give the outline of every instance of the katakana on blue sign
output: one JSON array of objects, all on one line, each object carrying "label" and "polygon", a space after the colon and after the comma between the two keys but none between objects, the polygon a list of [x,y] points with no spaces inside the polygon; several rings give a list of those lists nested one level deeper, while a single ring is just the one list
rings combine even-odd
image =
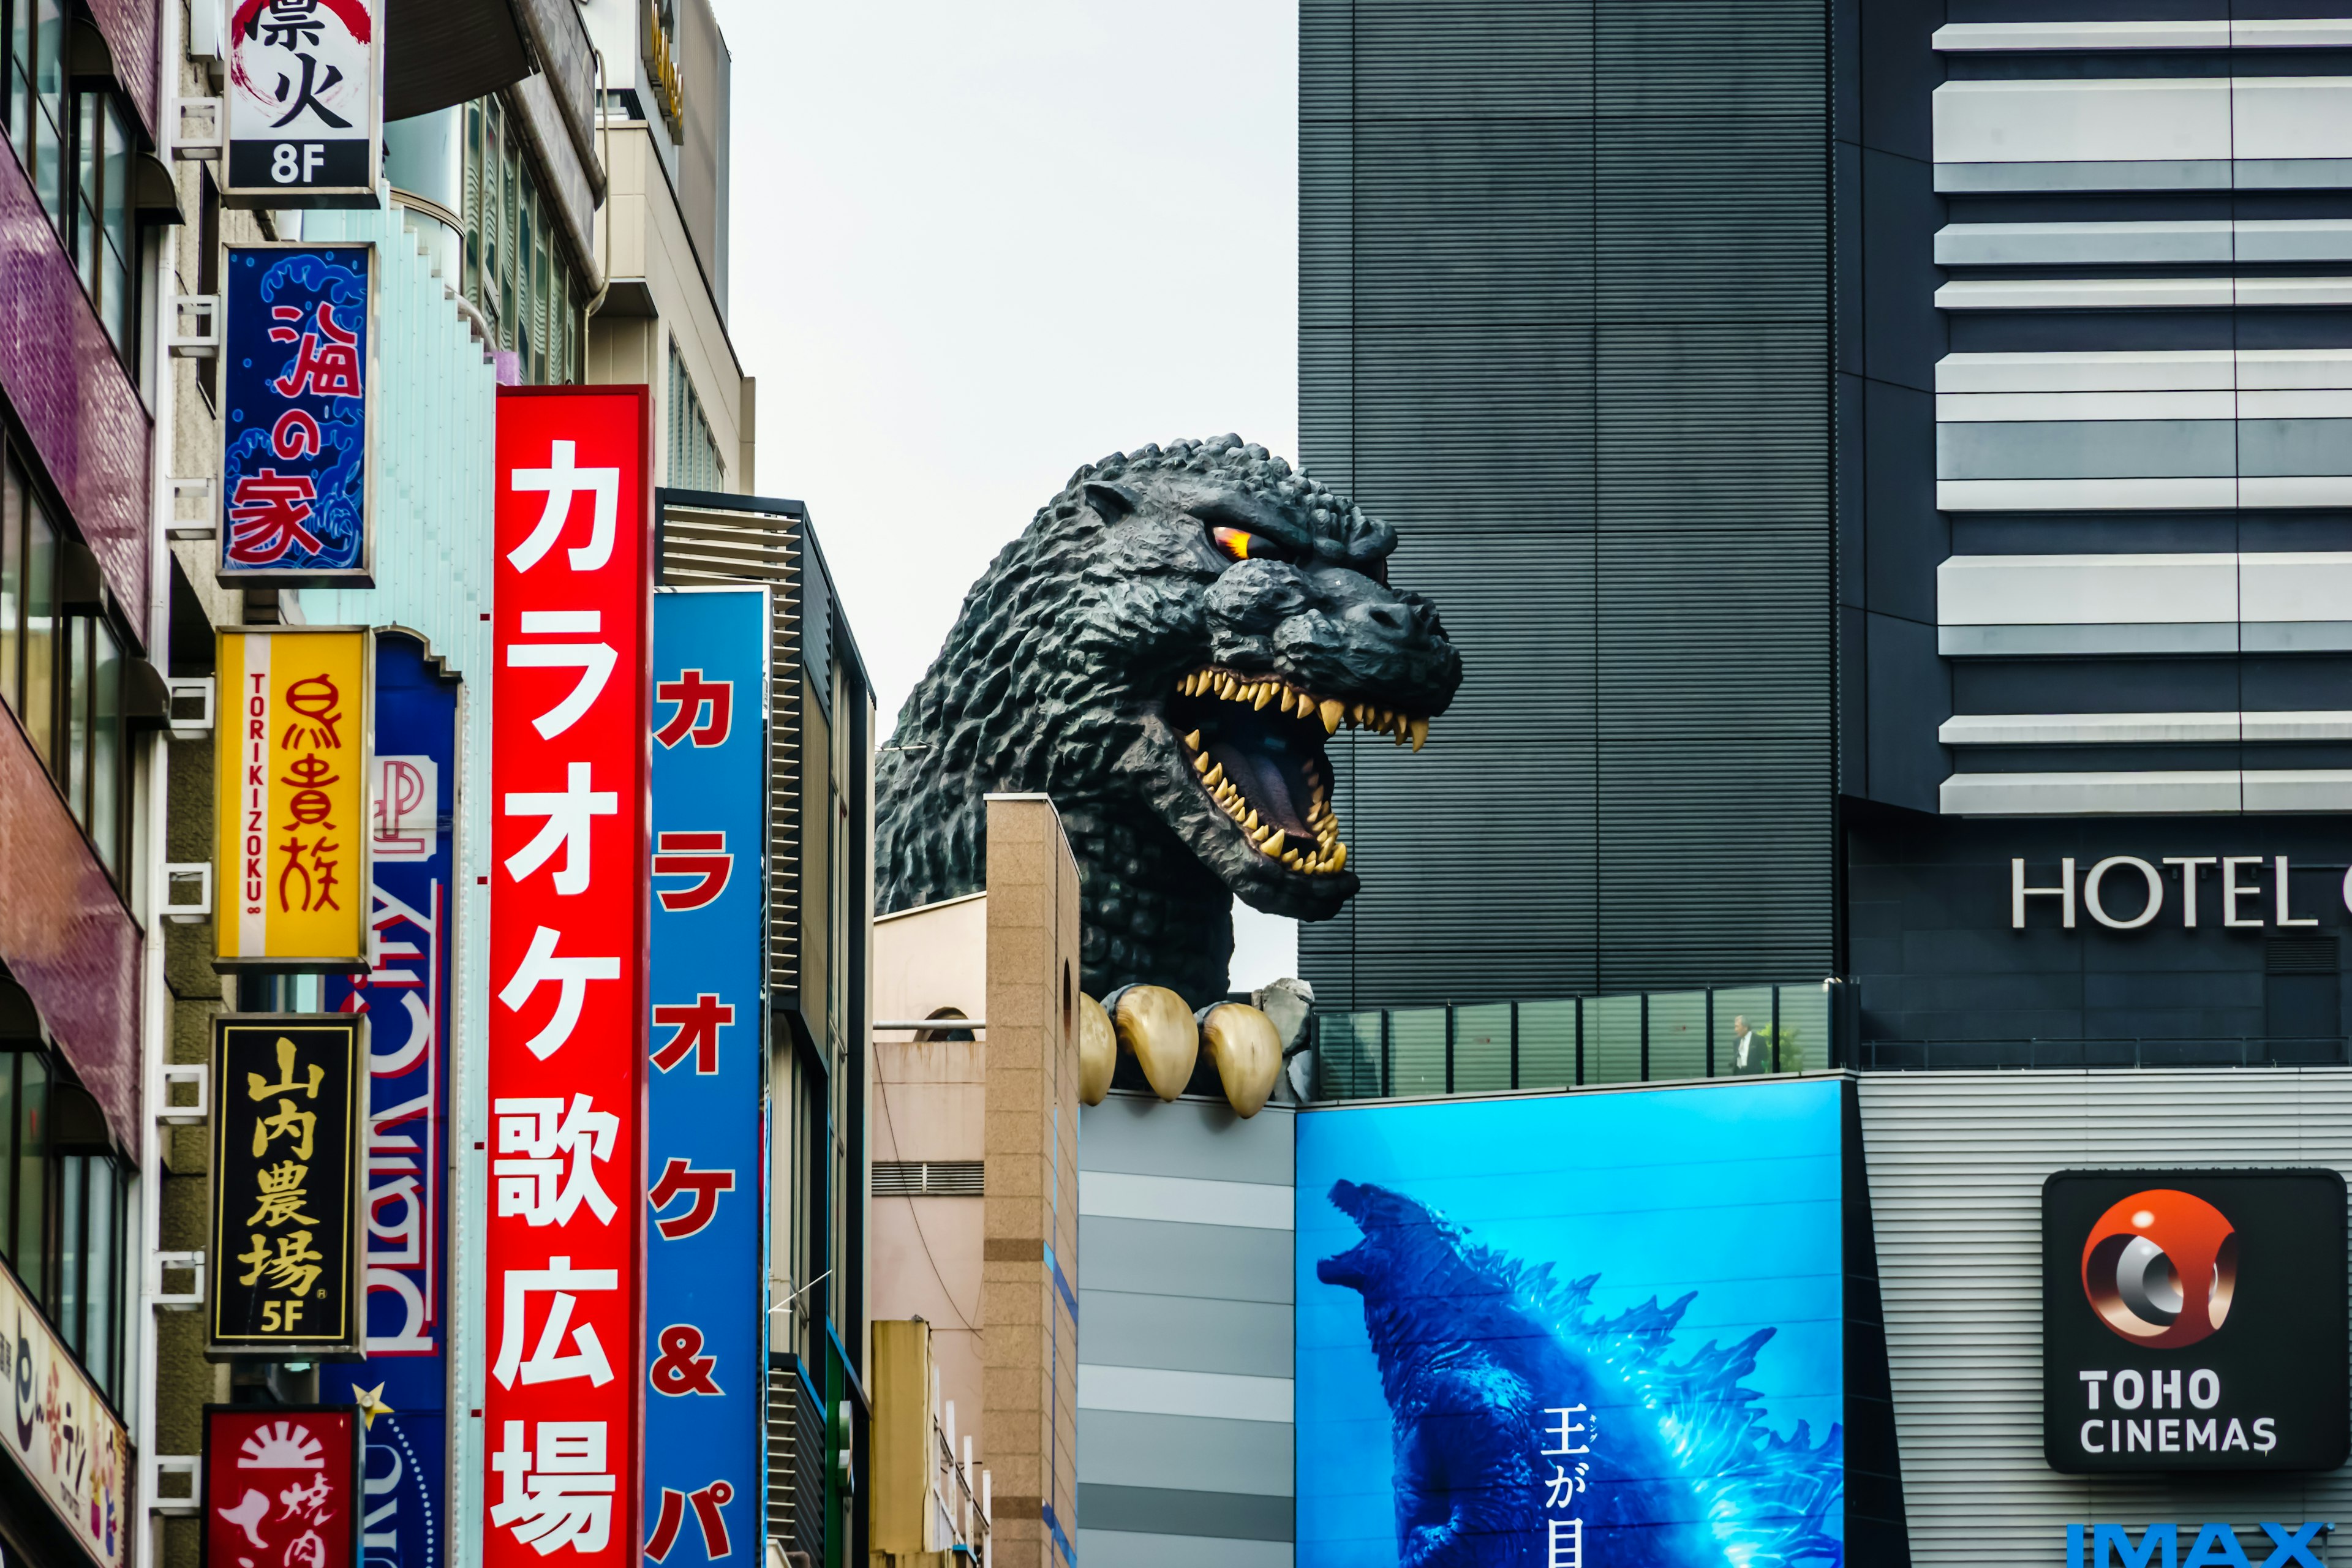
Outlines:
[{"label": "katakana on blue sign", "polygon": [[647,1074],[646,1317],[647,1389],[643,1465],[646,1559],[665,1566],[756,1561],[761,1546],[766,1354],[762,1011],[766,952],[767,589],[663,589],[655,595],[652,796],[651,1057]]},{"label": "katakana on blue sign", "polygon": [[321,1396],[333,1404],[359,1404],[364,1422],[365,1559],[368,1568],[442,1568],[448,1560],[448,1111],[457,874],[454,835],[459,685],[412,635],[386,630],[375,637],[375,701],[370,796],[371,876],[368,972],[324,978],[328,1011],[368,1014],[371,1079],[365,1145],[365,1360],[321,1364]]},{"label": "katakana on blue sign", "polygon": [[224,413],[219,570],[223,579],[370,586],[369,403],[373,339],[372,246],[231,245],[223,300],[221,405]]}]

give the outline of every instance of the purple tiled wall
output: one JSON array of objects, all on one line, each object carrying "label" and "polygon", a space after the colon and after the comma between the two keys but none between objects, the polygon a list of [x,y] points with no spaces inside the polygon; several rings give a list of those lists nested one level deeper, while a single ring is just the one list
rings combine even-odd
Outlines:
[{"label": "purple tiled wall", "polygon": [[148,468],[152,426],[147,412],[82,289],[69,259],[12,150],[0,142],[0,393],[29,435],[32,446],[136,629],[143,637],[148,621],[151,563]]},{"label": "purple tiled wall", "polygon": [[0,711],[0,959],[30,998],[126,1148],[138,1149],[140,1086],[140,933],[14,718]]},{"label": "purple tiled wall", "polygon": [[131,99],[150,137],[159,140],[159,8],[154,0],[89,0],[89,8],[112,55],[116,79]]}]

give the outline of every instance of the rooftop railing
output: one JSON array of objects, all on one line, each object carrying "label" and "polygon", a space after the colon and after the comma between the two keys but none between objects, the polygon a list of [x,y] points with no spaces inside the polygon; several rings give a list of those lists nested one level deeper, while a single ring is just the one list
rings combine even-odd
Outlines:
[{"label": "rooftop railing", "polygon": [[2343,1037],[2210,1036],[1920,1040],[1863,1038],[1856,986],[1850,981],[1829,979],[1527,1002],[1473,1004],[1313,1014],[1316,1100],[1327,1102],[1675,1082],[1847,1068],[1864,1071],[2121,1070],[2212,1068],[2252,1068],[2352,1065],[2352,1043]]},{"label": "rooftop railing", "polygon": [[1317,1100],[1342,1100],[1560,1089],[1791,1072],[1847,1065],[1851,1054],[1839,1044],[1851,987],[1838,980],[1767,984],[1539,1001],[1456,1005],[1314,1014]]}]

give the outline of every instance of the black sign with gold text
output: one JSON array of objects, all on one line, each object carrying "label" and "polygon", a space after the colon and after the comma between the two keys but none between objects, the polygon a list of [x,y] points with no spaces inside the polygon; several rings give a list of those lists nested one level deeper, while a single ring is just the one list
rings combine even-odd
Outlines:
[{"label": "black sign with gold text", "polygon": [[364,1018],[356,1015],[225,1015],[215,1019],[212,1064],[212,1236],[208,1265],[208,1353],[215,1356],[322,1359],[362,1354],[360,1202],[362,1112],[367,1075]]}]

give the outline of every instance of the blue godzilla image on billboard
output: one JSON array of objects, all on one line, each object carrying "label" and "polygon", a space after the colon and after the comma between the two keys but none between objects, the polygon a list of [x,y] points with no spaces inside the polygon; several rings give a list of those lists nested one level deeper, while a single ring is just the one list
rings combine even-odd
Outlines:
[{"label": "blue godzilla image on billboard", "polygon": [[1825,1080],[1336,1110],[1299,1117],[1297,1152],[1297,1548],[1298,1568],[1798,1568],[1845,1561],[1840,1084]]}]

